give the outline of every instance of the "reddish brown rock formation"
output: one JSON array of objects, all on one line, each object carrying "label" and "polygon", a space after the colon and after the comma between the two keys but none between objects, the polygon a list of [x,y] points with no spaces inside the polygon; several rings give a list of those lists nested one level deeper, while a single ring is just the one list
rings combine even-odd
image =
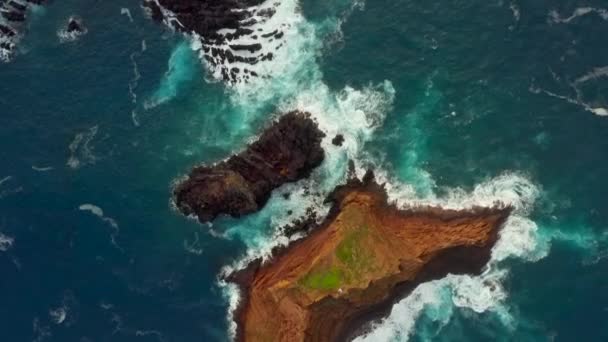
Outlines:
[{"label": "reddish brown rock formation", "polygon": [[195,214],[201,222],[211,221],[221,213],[237,217],[259,210],[268,200],[272,190],[287,182],[293,182],[309,176],[307,175],[324,160],[324,153],[320,144],[324,136],[308,113],[290,112],[282,117],[264,132],[259,139],[242,152],[213,166],[201,166],[193,169],[186,180],[179,184],[174,191],[176,205],[186,215]]},{"label": "reddish brown rock formation", "polygon": [[462,211],[446,210],[439,208],[422,208],[411,210],[401,210],[388,204],[384,188],[376,183],[373,174],[369,173],[362,182],[353,178],[347,185],[338,187],[330,197],[333,207],[324,222],[307,237],[282,250],[268,264],[253,263],[245,270],[235,275],[232,280],[242,285],[243,299],[235,317],[238,325],[238,340],[250,342],[265,341],[333,341],[349,339],[364,323],[387,314],[394,302],[404,297],[421,283],[443,277],[448,274],[479,273],[488,261],[499,230],[510,213],[510,208],[477,208]]}]

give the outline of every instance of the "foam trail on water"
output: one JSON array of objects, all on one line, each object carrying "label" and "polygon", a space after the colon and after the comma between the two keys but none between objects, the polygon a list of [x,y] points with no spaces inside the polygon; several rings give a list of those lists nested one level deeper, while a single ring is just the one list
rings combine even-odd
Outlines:
[{"label": "foam trail on water", "polygon": [[131,23],[134,21],[129,8],[121,8],[120,13],[122,15],[128,16],[127,17]]},{"label": "foam trail on water", "polygon": [[586,111],[590,112],[598,116],[608,116],[608,108],[602,107],[597,107],[583,101],[581,93],[576,86],[578,84],[574,84],[577,95],[576,99],[568,96],[562,95],[540,88],[533,86],[529,88],[530,92],[537,94],[543,93],[551,97],[563,100],[569,103],[576,105],[580,107]]},{"label": "foam trail on water", "polygon": [[604,77],[608,77],[608,66],[601,66],[603,67],[599,67],[595,68],[589,72],[577,78],[573,83],[575,85],[581,84],[591,80],[595,80]]},{"label": "foam trail on water", "polygon": [[54,167],[50,166],[46,166],[42,167],[33,165],[31,165],[31,169],[38,172],[46,172],[50,171],[54,169]]},{"label": "foam trail on water", "polygon": [[194,56],[189,46],[189,42],[182,42],[174,49],[168,62],[168,69],[163,76],[158,88],[144,104],[144,109],[150,109],[167,102],[171,100],[177,96],[178,92],[183,86],[187,82],[193,79],[196,73],[193,70],[195,65]]},{"label": "foam trail on water", "polygon": [[586,7],[579,7],[574,10],[572,14],[568,17],[563,17],[555,10],[551,10],[549,13],[549,21],[552,23],[569,23],[575,19],[586,15],[593,14],[597,14],[600,18],[604,20],[608,20],[608,10],[602,8]]},{"label": "foam trail on water", "polygon": [[[130,95],[134,106],[137,104],[137,95],[135,91],[138,86],[139,81],[141,77],[136,59],[147,50],[146,40],[142,40],[141,43],[140,51],[137,51],[130,54],[130,59],[132,64],[133,70],[133,77],[128,85]],[[137,111],[134,107],[131,112],[132,121],[135,126],[140,126]]]},{"label": "foam trail on water", "polygon": [[93,149],[90,145],[90,143],[95,137],[98,131],[98,126],[96,125],[87,130],[76,134],[73,140],[68,147],[70,155],[66,164],[69,167],[73,169],[77,169],[85,165],[94,163],[97,159],[93,153]]},{"label": "foam trail on water", "polygon": [[105,215],[103,209],[98,206],[88,203],[84,203],[86,204],[81,204],[78,208],[79,210],[87,212],[99,218],[104,222],[108,224],[112,227],[113,231],[110,235],[111,243],[116,247],[122,251],[122,248],[118,245],[116,241],[116,237],[120,231],[119,226],[115,219],[112,218]]}]

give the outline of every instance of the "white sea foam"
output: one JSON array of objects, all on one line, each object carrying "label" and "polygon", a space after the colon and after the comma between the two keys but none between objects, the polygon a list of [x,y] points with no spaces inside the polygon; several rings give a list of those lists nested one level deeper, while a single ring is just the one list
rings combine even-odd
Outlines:
[{"label": "white sea foam", "polygon": [[[136,59],[147,49],[145,40],[142,40],[141,43],[140,50],[130,54],[130,60],[132,65],[133,71],[133,77],[128,85],[129,93],[130,94],[133,106],[137,106],[137,95],[135,91],[138,86],[141,76]],[[136,108],[132,108],[131,115],[132,121],[135,126],[139,126],[140,125]]]},{"label": "white sea foam", "polygon": [[73,169],[77,169],[85,165],[94,163],[97,159],[94,155],[92,146],[90,146],[91,141],[94,139],[98,131],[98,126],[96,125],[87,130],[76,134],[73,140],[68,147],[70,155],[66,164],[69,167]]},{"label": "white sea foam", "polygon": [[0,251],[5,252],[9,250],[13,245],[14,243],[14,238],[10,236],[4,234],[0,232]]},{"label": "white sea foam", "polygon": [[575,91],[577,92],[577,98],[573,98],[565,95],[561,95],[544,89],[533,86],[531,86],[529,90],[533,93],[540,94],[538,93],[543,93],[551,97],[563,100],[569,103],[576,105],[580,107],[586,111],[590,112],[598,116],[608,116],[608,107],[603,107],[595,106],[586,102],[582,101],[582,95],[580,91],[576,86],[576,84],[574,84]]},{"label": "white sea foam", "polygon": [[57,307],[59,308],[52,309],[48,312],[52,320],[55,324],[62,324],[65,320],[67,315],[66,308],[62,307]]},{"label": "white sea foam", "polygon": [[33,342],[40,342],[52,336],[52,334],[49,326],[47,325],[43,325],[38,317],[34,317],[32,324],[33,334],[34,335]]},{"label": "white sea foam", "polygon": [[98,206],[88,203],[79,205],[78,209],[82,211],[88,212],[97,217],[109,225],[110,225],[113,230],[110,236],[111,243],[117,248],[122,251],[122,248],[118,245],[116,241],[116,237],[119,233],[120,229],[118,224],[115,219],[112,218],[105,215],[103,210]]},{"label": "white sea foam", "polygon": [[593,69],[589,72],[577,78],[574,82],[575,86],[576,85],[587,82],[591,80],[594,80],[605,77],[608,77],[608,66],[604,66],[600,67],[597,67]]},{"label": "white sea foam", "polygon": [[11,176],[7,176],[1,179],[0,180],[0,186],[9,181],[13,179],[13,177]]},{"label": "white sea foam", "polygon": [[88,29],[84,26],[81,19],[73,16],[68,19],[68,23],[73,20],[77,22],[80,26],[80,30],[76,30],[71,32],[67,31],[67,27],[59,29],[57,32],[57,36],[62,43],[72,42],[78,40],[82,36],[88,33]]},{"label": "white sea foam", "polygon": [[132,22],[134,21],[129,8],[121,8],[120,13],[122,15],[126,15],[130,22]]},{"label": "white sea foam", "polygon": [[521,16],[521,12],[519,7],[516,1],[512,0],[509,5],[509,7],[513,15],[513,17],[516,23],[519,23]]},{"label": "white sea foam", "polygon": [[[180,43],[173,51],[168,62],[167,70],[161,80],[158,88],[144,103],[144,108],[147,110],[170,101],[177,96],[179,90],[186,82],[191,80],[196,76],[193,70],[194,66],[191,60],[193,58],[188,43]],[[145,45],[141,45],[143,50]]]},{"label": "white sea foam", "polygon": [[12,176],[7,176],[1,179],[0,180],[0,199],[7,197],[7,196],[21,192],[24,188],[20,186],[18,186],[11,188],[6,189],[2,189],[4,183],[5,184],[6,184],[14,179]]},{"label": "white sea foam", "polygon": [[595,14],[599,16],[602,20],[608,20],[608,10],[602,8],[586,7],[579,7],[574,10],[572,14],[568,17],[563,17],[555,10],[551,10],[549,13],[549,21],[552,23],[569,23],[575,19],[583,16],[591,14]]},{"label": "white sea foam", "polygon": [[32,164],[31,169],[38,172],[46,172],[50,171],[54,169],[54,167],[50,166],[41,167],[33,165]]},{"label": "white sea foam", "polygon": [[184,243],[184,249],[188,252],[193,254],[200,255],[203,253],[203,249],[200,245],[199,234],[200,233],[196,232],[195,233],[194,241],[184,240],[183,245]]},{"label": "white sea foam", "polygon": [[[264,210],[241,220],[224,233],[224,237],[237,237],[243,240],[249,248],[244,258],[232,265],[225,267],[222,273],[227,274],[241,268],[255,258],[268,257],[273,247],[287,244],[296,237],[287,238],[276,228],[298,216],[287,213],[313,206],[323,215],[327,209],[321,201],[325,194],[345,179],[348,160],[366,158],[362,153],[363,145],[372,138],[375,128],[382,124],[386,113],[391,107],[396,93],[389,81],[359,90],[348,87],[336,94],[325,85],[316,58],[322,46],[319,30],[298,16],[294,25],[300,28],[289,41],[294,50],[279,60],[277,70],[286,70],[271,79],[262,78],[259,82],[266,82],[264,87],[255,86],[255,81],[230,86],[233,103],[254,111],[270,101],[276,101],[280,112],[296,109],[310,112],[327,136],[322,143],[327,159],[314,171],[311,178],[283,188],[275,192]],[[409,336],[417,316],[430,305],[445,305],[445,298],[449,298],[453,305],[470,308],[478,312],[490,310],[503,313],[504,321],[509,322],[508,311],[501,308],[506,295],[500,283],[508,273],[497,266],[498,261],[513,257],[535,260],[545,254],[537,240],[538,226],[527,217],[540,190],[523,175],[508,173],[478,185],[470,191],[458,188],[446,191],[446,195],[438,196],[431,190],[423,198],[413,185],[402,184],[391,178],[380,167],[376,167],[378,180],[387,182],[387,189],[391,200],[404,207],[432,205],[455,209],[494,205],[498,202],[515,207],[513,215],[506,223],[492,252],[492,261],[482,276],[450,276],[418,287],[413,294],[396,305],[391,316],[375,327],[372,333],[363,338],[370,341],[386,340],[390,337]],[[233,310],[238,306],[239,292],[236,286],[220,281],[230,302],[229,318],[233,335],[236,328],[232,320]],[[346,138],[341,148],[331,145],[331,140],[338,132]],[[305,184],[319,194],[306,196],[301,189]],[[289,188],[292,200],[285,200],[278,194]],[[429,174],[425,177],[432,190],[434,184]],[[273,228],[263,231],[258,230],[260,226]],[[366,162],[380,164],[377,160],[370,159]],[[360,166],[357,170],[359,176],[364,170]],[[426,171],[414,167],[420,172]]]}]

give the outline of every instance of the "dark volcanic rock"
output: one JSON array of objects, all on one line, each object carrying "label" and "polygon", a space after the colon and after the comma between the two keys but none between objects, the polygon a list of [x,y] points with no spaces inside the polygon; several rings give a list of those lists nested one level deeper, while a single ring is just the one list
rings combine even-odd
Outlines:
[{"label": "dark volcanic rock", "polygon": [[233,63],[242,63],[254,66],[259,62],[270,61],[275,57],[269,50],[276,50],[283,45],[282,40],[285,34],[281,29],[290,27],[290,23],[274,24],[268,24],[268,20],[277,12],[275,8],[281,4],[272,0],[207,0],[203,1],[183,0],[142,0],[152,19],[164,22],[174,30],[188,34],[195,33],[201,37],[201,41],[203,57],[214,77],[222,79],[230,83],[245,82],[252,76],[258,76],[255,72],[245,73],[244,68],[236,72],[232,72]]},{"label": "dark volcanic rock", "polygon": [[272,190],[287,182],[293,182],[307,177],[314,168],[321,164],[324,158],[324,152],[320,144],[324,136],[308,113],[290,112],[283,116],[269,128],[265,130],[257,141],[248,146],[246,150],[213,166],[201,166],[193,169],[186,180],[177,185],[174,191],[175,202],[178,208],[186,215],[195,214],[201,222],[209,222],[221,214],[237,217],[257,211],[268,201]]},{"label": "dark volcanic rock", "polygon": [[81,22],[77,19],[73,17],[71,17],[68,22],[68,24],[66,30],[69,33],[80,32],[80,33],[84,31],[84,27],[83,29]]},{"label": "dark volcanic rock", "polygon": [[45,0],[0,0],[0,61],[9,62],[17,50],[17,46],[20,40],[27,28],[28,10],[33,5],[41,5],[47,2]]},{"label": "dark volcanic rock", "polygon": [[344,136],[341,134],[337,134],[332,140],[332,144],[336,146],[342,146],[342,145],[344,141]]}]

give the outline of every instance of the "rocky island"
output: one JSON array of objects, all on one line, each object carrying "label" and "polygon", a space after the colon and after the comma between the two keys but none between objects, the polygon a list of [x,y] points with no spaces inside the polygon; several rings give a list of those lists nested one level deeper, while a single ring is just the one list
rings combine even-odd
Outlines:
[{"label": "rocky island", "polygon": [[179,210],[187,215],[193,214],[197,216],[200,222],[209,222],[221,214],[237,217],[257,211],[267,202],[272,191],[284,183],[293,182],[307,177],[314,168],[321,164],[324,158],[324,152],[321,146],[321,141],[325,134],[321,132],[308,113],[295,111],[283,115],[271,126],[264,131],[259,138],[242,152],[212,166],[200,166],[193,169],[187,178],[174,188],[174,201]]},{"label": "rocky island", "polygon": [[306,237],[275,253],[273,259],[263,265],[258,261],[250,264],[247,268],[230,276],[230,280],[240,285],[242,296],[240,306],[235,313],[238,341],[346,341],[360,333],[364,324],[388,314],[393,303],[403,298],[421,283],[444,277],[448,274],[479,274],[490,258],[491,250],[497,239],[498,232],[512,210],[508,207],[481,208],[459,211],[430,207],[402,210],[388,203],[385,189],[376,182],[371,171],[361,180],[352,177],[347,184],[337,187],[328,199],[333,205],[328,216]]}]

